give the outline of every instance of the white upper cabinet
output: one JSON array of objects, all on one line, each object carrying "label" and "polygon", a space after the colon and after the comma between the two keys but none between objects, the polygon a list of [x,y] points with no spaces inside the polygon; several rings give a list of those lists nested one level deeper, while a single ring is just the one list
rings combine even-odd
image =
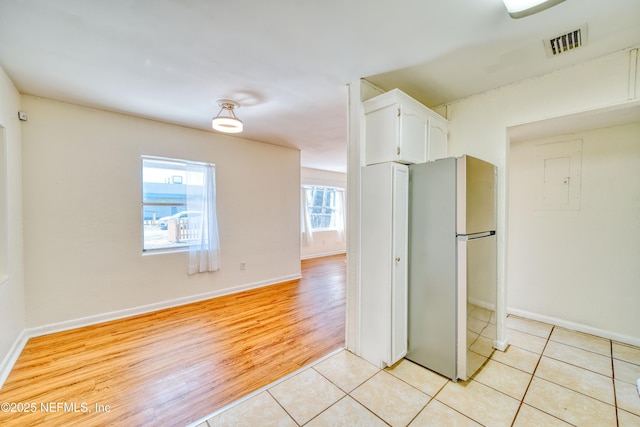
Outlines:
[{"label": "white upper cabinet", "polygon": [[369,165],[386,162],[396,162],[408,164],[417,163],[422,163],[447,156],[447,139],[448,121],[398,89],[394,89],[364,102],[365,122],[365,164]]}]

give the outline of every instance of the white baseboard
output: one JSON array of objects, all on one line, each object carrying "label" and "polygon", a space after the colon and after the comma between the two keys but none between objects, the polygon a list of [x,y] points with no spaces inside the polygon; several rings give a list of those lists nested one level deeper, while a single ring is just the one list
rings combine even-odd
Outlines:
[{"label": "white baseboard", "polygon": [[310,259],[323,257],[335,255],[344,254],[346,253],[346,250],[340,250],[336,251],[326,252],[321,253],[317,253],[302,255],[301,258],[302,260],[306,259]]},{"label": "white baseboard", "polygon": [[27,335],[26,330],[23,330],[18,336],[11,347],[9,351],[0,364],[0,390],[10,373],[13,367],[25,346],[29,338]]},{"label": "white baseboard", "polygon": [[522,310],[516,309],[508,308],[506,313],[554,325],[568,329],[593,335],[636,346],[640,346],[640,337],[629,336],[606,330],[549,316],[542,315]]},{"label": "white baseboard", "polygon": [[49,324],[31,328],[27,328],[26,332],[27,338],[35,337],[97,324],[129,317],[192,303],[253,289],[259,288],[302,278],[301,274],[296,274],[287,276],[256,282],[225,289],[156,303],[110,312]]},{"label": "white baseboard", "polygon": [[470,297],[468,297],[468,302],[472,304],[491,311],[496,311],[496,307],[495,304],[490,303],[483,301]]}]

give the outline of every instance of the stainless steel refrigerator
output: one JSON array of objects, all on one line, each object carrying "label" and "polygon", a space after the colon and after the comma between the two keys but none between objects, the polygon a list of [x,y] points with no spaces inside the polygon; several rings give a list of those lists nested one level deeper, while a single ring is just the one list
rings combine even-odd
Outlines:
[{"label": "stainless steel refrigerator", "polygon": [[454,380],[467,380],[492,354],[495,335],[496,271],[496,169],[494,165],[470,156],[457,157],[409,166],[408,351],[406,358]]}]

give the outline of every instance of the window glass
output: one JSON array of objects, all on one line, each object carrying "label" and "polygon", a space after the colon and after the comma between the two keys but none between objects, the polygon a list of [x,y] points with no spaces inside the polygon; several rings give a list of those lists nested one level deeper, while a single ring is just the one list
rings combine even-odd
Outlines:
[{"label": "window glass", "polygon": [[[181,160],[146,157],[142,157],[142,210],[143,232],[143,251],[166,250],[186,250],[193,241],[192,231],[202,222],[201,213],[187,210],[187,182],[192,186],[203,186],[203,173],[193,168],[193,163]],[[187,173],[187,165],[191,166]]]},{"label": "window glass", "polygon": [[312,230],[324,230],[336,228],[336,212],[338,192],[343,190],[338,188],[330,187],[313,186],[306,188],[307,200],[307,208],[309,213]]}]

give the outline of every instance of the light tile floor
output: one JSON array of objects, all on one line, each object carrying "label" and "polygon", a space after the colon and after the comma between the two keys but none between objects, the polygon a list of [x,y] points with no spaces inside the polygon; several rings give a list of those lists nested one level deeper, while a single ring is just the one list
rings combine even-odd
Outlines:
[{"label": "light tile floor", "polygon": [[504,352],[497,351],[469,381],[456,383],[404,359],[392,367],[381,370],[347,351],[342,351],[248,398],[240,401],[198,425],[198,427],[231,426],[414,426],[512,426],[519,427],[542,426],[640,426],[640,398],[636,385],[640,372],[640,348],[510,315],[507,322],[510,347]]}]

